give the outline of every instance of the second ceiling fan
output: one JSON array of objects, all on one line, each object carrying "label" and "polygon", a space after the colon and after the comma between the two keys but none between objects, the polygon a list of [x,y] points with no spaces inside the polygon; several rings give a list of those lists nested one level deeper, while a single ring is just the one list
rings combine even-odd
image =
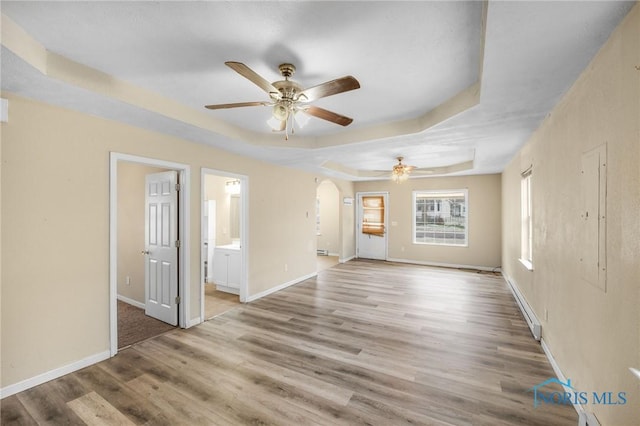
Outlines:
[{"label": "second ceiling fan", "polygon": [[271,83],[244,64],[239,62],[228,61],[224,63],[266,92],[271,97],[269,101],[244,102],[210,105],[204,107],[211,110],[253,106],[271,106],[273,118],[275,120],[274,131],[284,131],[287,140],[290,129],[293,134],[293,121],[296,114],[302,113],[344,126],[348,126],[354,119],[310,104],[309,103],[321,98],[360,88],[359,82],[353,76],[347,76],[333,80],[305,89],[295,81],[288,79],[295,73],[295,66],[288,63],[279,64],[279,70],[284,79]]}]

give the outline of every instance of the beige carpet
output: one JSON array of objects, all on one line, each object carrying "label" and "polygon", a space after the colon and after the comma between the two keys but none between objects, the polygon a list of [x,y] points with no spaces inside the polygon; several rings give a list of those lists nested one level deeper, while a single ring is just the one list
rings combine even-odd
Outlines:
[{"label": "beige carpet", "polygon": [[168,324],[151,317],[145,315],[144,310],[118,300],[118,348],[121,349],[133,344],[158,335],[170,330],[175,328]]}]

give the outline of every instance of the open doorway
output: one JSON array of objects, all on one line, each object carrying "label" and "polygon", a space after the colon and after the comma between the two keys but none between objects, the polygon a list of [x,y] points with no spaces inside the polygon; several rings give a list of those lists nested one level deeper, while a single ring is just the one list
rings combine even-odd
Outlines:
[{"label": "open doorway", "polygon": [[247,177],[214,170],[202,170],[202,257],[202,319],[208,320],[240,304],[246,298],[247,238],[246,234],[247,206]]},{"label": "open doorway", "polygon": [[340,248],[341,244],[340,233],[340,194],[338,189],[332,181],[328,180],[324,180],[317,186],[316,207],[316,223],[317,245],[317,267],[318,271],[327,269],[339,263]]},{"label": "open doorway", "polygon": [[189,264],[189,185],[189,166],[185,165],[112,152],[110,170],[110,346],[112,357],[120,349],[171,329],[176,325],[187,328],[189,315],[189,293],[188,284],[189,268],[179,266]]},{"label": "open doorway", "polygon": [[[158,319],[156,314],[145,312],[151,307],[146,304],[157,305],[155,296],[149,300],[148,289],[149,277],[147,277],[149,264],[157,260],[149,254],[148,230],[149,210],[147,206],[147,181],[150,177],[167,175],[174,181],[178,173],[174,170],[129,162],[119,162],[117,166],[118,176],[118,196],[117,215],[118,231],[117,254],[117,287],[118,345],[119,350],[174,328],[177,318],[176,311],[172,314],[170,319]],[[174,227],[177,223],[177,217],[169,217],[173,222]],[[176,292],[178,283],[171,283]],[[178,305],[169,305],[176,310]],[[173,272],[177,280],[177,269]],[[168,249],[175,252],[175,246]],[[154,212],[162,209],[153,208]],[[161,222],[154,219],[154,223]]]}]

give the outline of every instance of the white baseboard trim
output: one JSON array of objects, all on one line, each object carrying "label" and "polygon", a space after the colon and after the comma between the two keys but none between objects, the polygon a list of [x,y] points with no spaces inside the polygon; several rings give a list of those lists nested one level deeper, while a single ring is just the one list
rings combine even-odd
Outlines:
[{"label": "white baseboard trim", "polygon": [[239,295],[240,291],[239,288],[225,286],[223,285],[216,285],[216,290],[220,291],[237,295]]},{"label": "white baseboard trim", "polygon": [[355,255],[353,255],[351,256],[346,258],[338,259],[339,263],[345,263],[351,260],[355,259]]},{"label": "white baseboard trim", "polygon": [[531,307],[521,293],[516,283],[503,272],[502,275],[505,280],[517,303],[530,329],[532,334],[536,340],[541,340],[542,336],[541,331],[541,324]]},{"label": "white baseboard trim", "polygon": [[0,399],[7,397],[31,388],[73,372],[94,364],[107,359],[111,356],[109,350],[92,355],[88,357],[72,363],[41,374],[36,376],[5,387],[0,390]]},{"label": "white baseboard trim", "polygon": [[330,252],[329,251],[328,256],[339,256],[339,253],[336,253]]},{"label": "white baseboard trim", "polygon": [[292,285],[294,285],[310,278],[317,276],[317,272],[314,272],[285,283],[279,285],[266,290],[247,297],[246,302],[251,302],[281,290]]},{"label": "white baseboard trim", "polygon": [[118,294],[117,299],[123,302],[139,308],[144,309],[146,308],[145,304],[141,302],[135,300]]},{"label": "white baseboard trim", "polygon": [[496,272],[501,272],[500,267],[479,266],[473,265],[456,264],[436,262],[414,260],[406,259],[392,258],[388,258],[385,260],[392,262],[404,263],[438,267],[442,267],[460,269],[470,269],[483,271]]},{"label": "white baseboard trim", "polygon": [[189,328],[197,325],[203,322],[200,316],[196,318],[194,318],[188,321],[187,324],[186,328]]},{"label": "white baseboard trim", "polygon": [[[578,426],[600,426],[599,422],[593,413],[586,412],[583,406],[579,404],[572,404],[578,415],[579,419]],[[561,370],[550,349],[543,338],[540,339],[541,346],[559,381],[563,383],[567,383],[567,379]],[[577,391],[575,389],[571,389],[563,385],[565,392],[572,393]]]}]

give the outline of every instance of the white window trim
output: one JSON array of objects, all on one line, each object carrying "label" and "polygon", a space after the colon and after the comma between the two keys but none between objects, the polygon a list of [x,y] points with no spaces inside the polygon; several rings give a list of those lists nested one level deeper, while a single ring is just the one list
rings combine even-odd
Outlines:
[{"label": "white window trim", "polygon": [[519,258],[520,263],[528,270],[531,271],[533,271],[533,263],[528,260],[521,258]]},{"label": "white window trim", "polygon": [[[519,261],[524,265],[527,270],[532,271],[533,269],[533,225],[532,202],[532,196],[531,192],[532,184],[532,167],[529,167],[528,169],[521,173],[521,208],[520,235],[521,239],[520,256]],[[525,222],[524,212],[525,206],[523,205],[524,197],[523,190],[525,181],[527,184],[526,193],[528,216],[526,236],[524,230]],[[525,252],[525,242],[527,246],[526,253]],[[525,236],[527,239],[526,243],[524,240]],[[524,255],[528,253],[528,257]]]},{"label": "white window trim", "polygon": [[[468,189],[448,189],[438,190],[428,189],[412,191],[412,208],[411,212],[412,218],[411,217],[412,225],[412,243],[416,245],[444,246],[455,247],[469,247],[469,242],[470,238],[469,233],[469,204]],[[416,195],[425,193],[436,194],[459,193],[464,193],[465,205],[465,234],[466,232],[465,244],[452,244],[442,243],[424,242],[416,241]]]}]

